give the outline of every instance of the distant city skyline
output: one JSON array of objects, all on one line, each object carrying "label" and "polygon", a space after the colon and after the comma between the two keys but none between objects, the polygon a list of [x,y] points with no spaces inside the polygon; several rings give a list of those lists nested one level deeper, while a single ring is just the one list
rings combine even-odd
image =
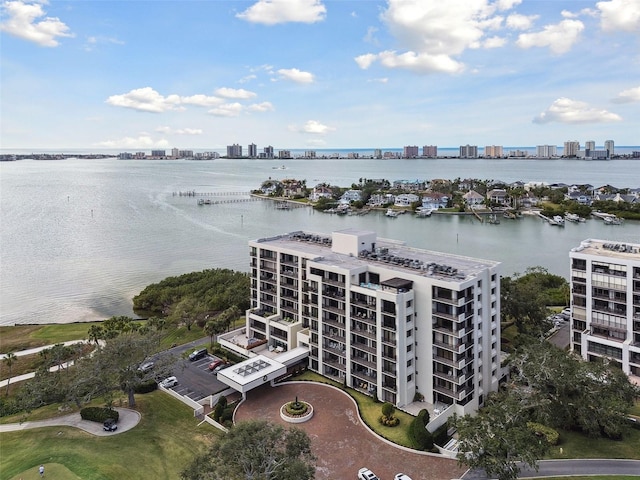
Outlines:
[{"label": "distant city skyline", "polygon": [[137,151],[162,149],[225,150],[228,145],[271,145],[292,150],[382,148],[437,145],[458,146],[557,145],[560,150],[566,141],[595,141],[596,149],[612,138],[616,145],[640,145],[640,0],[358,0],[272,0],[125,2],[82,2],[67,0],[7,0],[0,2],[0,143],[3,149],[68,149]]}]

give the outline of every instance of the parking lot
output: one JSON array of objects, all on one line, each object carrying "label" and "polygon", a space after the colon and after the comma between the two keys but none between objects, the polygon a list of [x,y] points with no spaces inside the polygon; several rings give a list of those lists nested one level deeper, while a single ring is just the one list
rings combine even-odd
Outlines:
[{"label": "parking lot", "polygon": [[170,389],[181,395],[186,396],[195,401],[198,401],[210,395],[227,388],[227,385],[219,381],[216,374],[212,373],[208,368],[211,363],[219,359],[218,357],[208,354],[199,360],[189,361],[185,355],[194,350],[196,345],[199,346],[203,345],[202,340],[170,349],[168,353],[173,355],[178,358],[172,374],[178,378],[178,384]]}]

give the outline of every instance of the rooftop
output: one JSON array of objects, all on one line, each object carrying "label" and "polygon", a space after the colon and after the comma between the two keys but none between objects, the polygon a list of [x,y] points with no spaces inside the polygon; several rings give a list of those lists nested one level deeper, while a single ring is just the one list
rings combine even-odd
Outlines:
[{"label": "rooftop", "polygon": [[[459,282],[476,276],[486,269],[498,266],[499,262],[409,247],[404,242],[380,238],[375,238],[375,250],[361,250],[358,256],[339,253],[332,250],[333,238],[329,235],[309,232],[298,231],[278,236],[256,240],[256,243],[268,243],[275,247],[303,253],[317,262],[332,265],[338,265],[347,269],[360,267],[364,265],[383,264],[385,268],[407,274],[429,277],[433,277],[454,282]],[[336,233],[355,235],[372,233],[347,228]]]},{"label": "rooftop", "polygon": [[611,241],[595,239],[588,239],[581,242],[579,246],[572,249],[571,252],[579,252],[591,255],[599,255],[605,257],[624,259],[635,259],[640,262],[640,244],[636,243],[628,242]]}]

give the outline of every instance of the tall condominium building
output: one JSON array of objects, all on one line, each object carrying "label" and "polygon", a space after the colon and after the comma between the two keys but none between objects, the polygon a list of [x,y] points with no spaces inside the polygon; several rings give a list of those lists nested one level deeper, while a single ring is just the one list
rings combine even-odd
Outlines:
[{"label": "tall condominium building", "polygon": [[567,141],[565,142],[564,143],[564,147],[563,156],[566,157],[575,157],[580,149],[580,143],[577,141]]},{"label": "tall condominium building", "polygon": [[487,157],[497,158],[503,156],[503,147],[501,146],[497,146],[494,145],[490,146],[485,146],[484,151],[484,156]]},{"label": "tall condominium building", "polygon": [[263,149],[263,154],[264,158],[266,158],[270,159],[274,158],[274,149],[272,146],[268,146]]},{"label": "tall condominium building", "polygon": [[165,157],[166,155],[166,151],[164,150],[152,150],[151,152],[151,156],[154,157]]},{"label": "tall condominium building", "polygon": [[251,158],[257,158],[258,156],[257,148],[256,144],[253,143],[248,145],[248,157]]},{"label": "tall condominium building", "polygon": [[459,147],[459,157],[462,158],[477,158],[478,156],[478,147],[475,145],[471,145],[467,144],[467,145]]},{"label": "tall condominium building", "polygon": [[347,229],[326,236],[302,231],[250,241],[251,308],[247,313],[246,333],[250,344],[282,352],[308,350],[308,367],[313,371],[383,400],[401,407],[421,398],[451,415],[472,412],[482,405],[488,393],[497,389],[500,375],[500,264],[496,262],[412,248],[401,242],[377,238],[376,232]]},{"label": "tall condominium building", "polygon": [[438,154],[438,147],[435,145],[427,145],[423,146],[423,151],[422,155],[425,157],[430,158],[437,158]]},{"label": "tall condominium building", "polygon": [[419,155],[419,150],[418,146],[404,146],[403,149],[403,158],[417,158]]},{"label": "tall condominium building", "polygon": [[538,145],[536,148],[536,156],[539,158],[549,158],[557,156],[557,145]]},{"label": "tall condominium building", "polygon": [[227,157],[230,158],[240,158],[243,156],[242,151],[242,146],[238,144],[234,144],[230,146],[227,146]]},{"label": "tall condominium building", "polygon": [[596,146],[595,141],[590,140],[585,142],[584,149],[587,150],[592,151],[596,149]]},{"label": "tall condominium building", "polygon": [[615,152],[614,140],[606,140],[604,143],[604,147],[606,151],[607,149],[608,155],[610,157],[614,156]]},{"label": "tall condominium building", "polygon": [[178,148],[174,148],[171,150],[171,154],[172,158],[179,158],[179,156],[180,150]]},{"label": "tall condominium building", "polygon": [[588,239],[570,251],[571,273],[571,346],[573,351],[588,361],[605,356],[617,363],[626,374],[640,377],[640,244]]},{"label": "tall condominium building", "polygon": [[287,159],[292,158],[291,151],[289,150],[280,150],[278,153],[278,158],[281,159]]}]

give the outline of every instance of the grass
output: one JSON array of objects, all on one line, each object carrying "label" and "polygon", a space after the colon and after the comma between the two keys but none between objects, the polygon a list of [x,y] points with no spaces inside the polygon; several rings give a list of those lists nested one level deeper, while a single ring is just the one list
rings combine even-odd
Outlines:
[{"label": "grass", "polygon": [[[35,478],[32,474],[41,463],[45,465],[47,478],[99,480],[119,478],[156,479],[175,479],[196,453],[220,436],[220,432],[206,423],[199,426],[190,409],[169,395],[158,391],[136,397],[137,408],[142,414],[141,423],[135,428],[126,432],[104,437],[97,437],[71,427],[52,427],[2,433],[1,478]],[[58,468],[62,476],[52,476]],[[50,417],[50,409],[42,415]],[[37,412],[29,420],[40,417]]]},{"label": "grass", "polygon": [[622,441],[618,441],[601,438],[592,438],[577,432],[572,432],[560,430],[560,443],[556,446],[552,447],[546,458],[551,459],[599,458],[624,459],[631,459],[640,460],[640,449],[637,448],[640,443],[640,430],[636,429],[630,429],[625,434]]},{"label": "grass", "polygon": [[382,402],[374,402],[373,398],[354,389],[350,388],[345,388],[342,384],[326,378],[314,372],[308,370],[292,378],[293,380],[300,381],[310,381],[332,385],[343,390],[353,398],[357,403],[360,415],[365,423],[377,434],[395,443],[409,448],[413,448],[408,435],[408,427],[415,417],[405,412],[398,410],[394,411],[394,416],[400,419],[399,425],[392,427],[385,426],[379,423],[378,419],[382,414],[381,410]]},{"label": "grass", "polygon": [[11,351],[18,351],[75,340],[87,339],[87,333],[91,325],[96,324],[100,324],[100,322],[85,322],[81,323],[33,325],[0,326],[0,352],[5,353]]}]

